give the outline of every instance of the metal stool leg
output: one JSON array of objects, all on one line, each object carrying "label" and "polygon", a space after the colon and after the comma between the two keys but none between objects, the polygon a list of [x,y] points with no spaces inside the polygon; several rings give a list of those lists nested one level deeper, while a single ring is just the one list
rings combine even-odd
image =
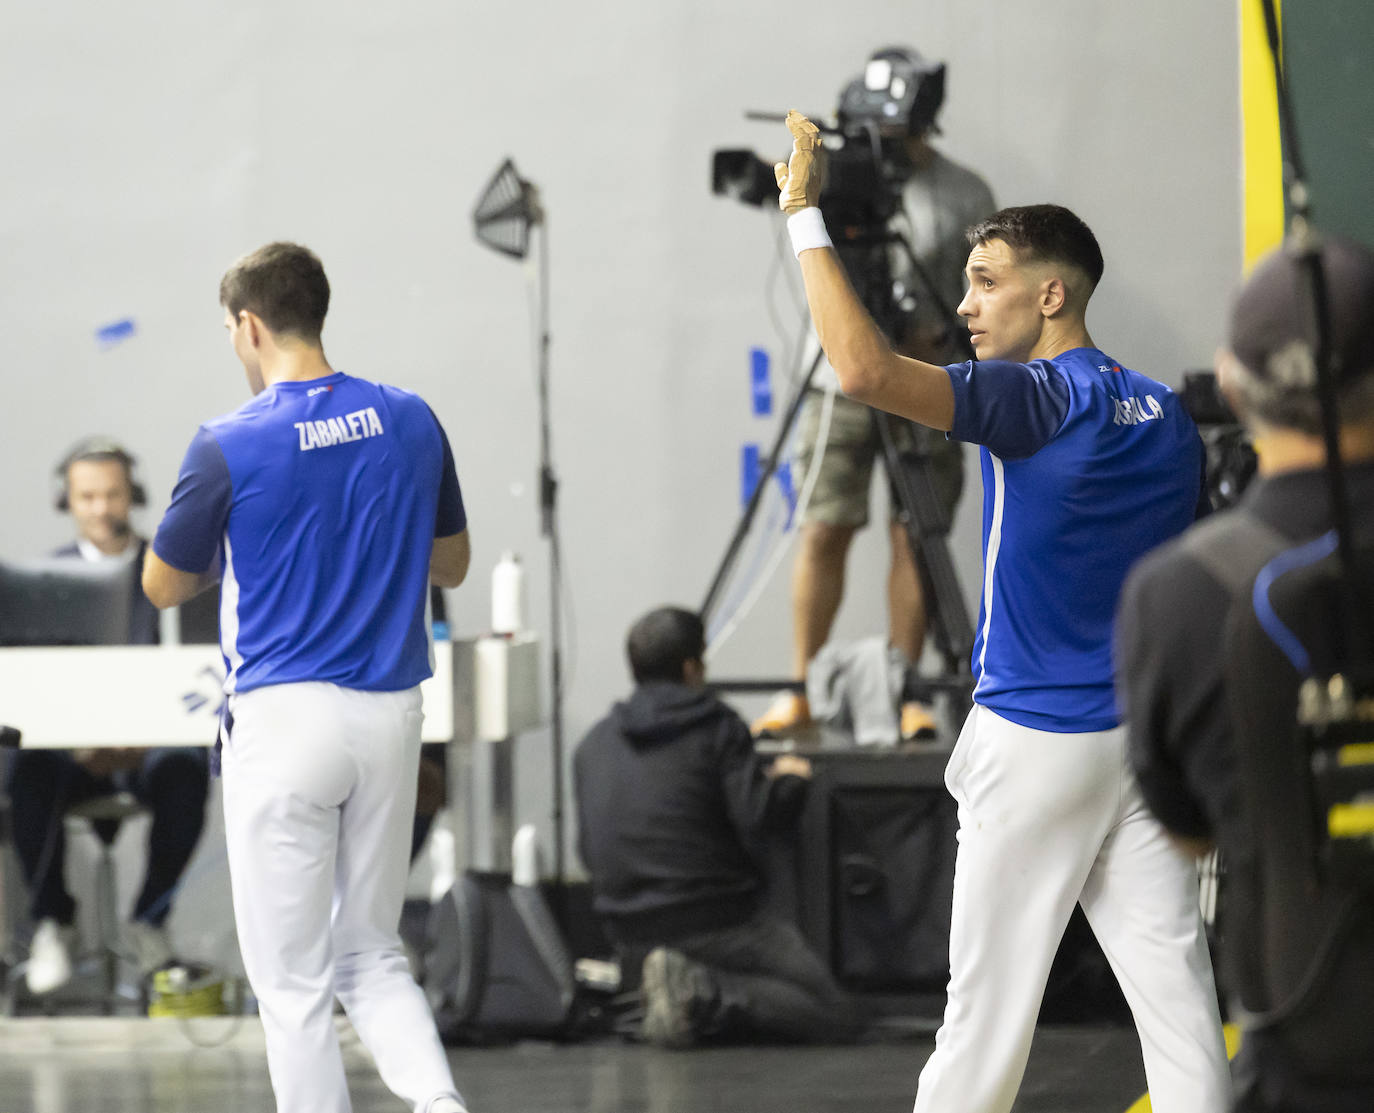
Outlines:
[{"label": "metal stool leg", "polygon": [[101,840],[96,872],[96,904],[98,920],[98,942],[101,949],[101,1010],[104,1015],[113,1015],[118,986],[118,934],[117,885],[112,846]]}]

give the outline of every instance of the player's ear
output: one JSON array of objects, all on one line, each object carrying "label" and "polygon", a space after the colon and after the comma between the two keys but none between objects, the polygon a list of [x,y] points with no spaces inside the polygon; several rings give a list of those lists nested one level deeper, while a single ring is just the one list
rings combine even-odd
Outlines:
[{"label": "player's ear", "polygon": [[1043,317],[1052,318],[1063,310],[1068,301],[1068,292],[1066,284],[1063,278],[1056,274],[1043,281],[1040,291],[1039,304]]}]

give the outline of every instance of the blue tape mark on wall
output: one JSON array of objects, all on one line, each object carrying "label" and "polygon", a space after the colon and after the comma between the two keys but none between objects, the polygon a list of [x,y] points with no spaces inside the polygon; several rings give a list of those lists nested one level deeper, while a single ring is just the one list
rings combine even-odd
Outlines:
[{"label": "blue tape mark on wall", "polygon": [[[742,446],[741,457],[741,503],[747,506],[759,483],[763,468],[760,445],[756,443],[747,443]],[[797,505],[797,495],[789,462],[781,462],[774,471],[773,478],[777,483],[787,507],[787,519],[784,530],[791,528]]]},{"label": "blue tape mark on wall", "polygon": [[136,335],[136,326],[134,320],[130,318],[125,318],[107,324],[96,329],[95,336],[98,344],[103,348],[109,348]]},{"label": "blue tape mark on wall", "polygon": [[741,461],[741,504],[747,505],[753,494],[758,484],[761,471],[760,446],[756,443],[747,443],[742,446]]},{"label": "blue tape mark on wall", "polygon": [[751,348],[750,356],[752,403],[754,417],[762,417],[771,415],[773,402],[770,375],[770,360],[767,352],[760,348]]}]

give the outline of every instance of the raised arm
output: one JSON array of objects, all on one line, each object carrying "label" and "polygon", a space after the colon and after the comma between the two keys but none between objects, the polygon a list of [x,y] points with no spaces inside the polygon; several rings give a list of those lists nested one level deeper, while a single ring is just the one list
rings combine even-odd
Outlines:
[{"label": "raised arm", "polygon": [[852,289],[842,265],[829,240],[818,205],[820,184],[816,153],[821,145],[818,130],[807,118],[793,110],[786,119],[795,143],[789,162],[775,165],[782,210],[789,215],[788,226],[801,266],[810,311],[817,335],[846,396],[939,430],[950,431],[954,416],[954,393],[945,368],[903,356],[894,351]]}]

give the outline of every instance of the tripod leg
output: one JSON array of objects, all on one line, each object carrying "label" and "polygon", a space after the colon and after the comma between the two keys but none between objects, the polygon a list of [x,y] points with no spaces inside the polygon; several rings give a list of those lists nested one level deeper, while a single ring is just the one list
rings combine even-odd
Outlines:
[{"label": "tripod leg", "polygon": [[701,609],[702,620],[709,624],[709,619],[754,519],[768,483],[779,466],[782,452],[823,355],[819,347],[806,374],[796,385],[771,449],[755,487],[713,578]]},{"label": "tripod leg", "polygon": [[973,642],[973,632],[962,592],[946,541],[950,525],[933,481],[930,455],[920,451],[903,451],[896,443],[893,417],[875,409],[874,418],[878,428],[885,466],[898,502],[900,519],[906,531],[923,582],[929,626],[948,672],[958,674],[966,669]]}]

